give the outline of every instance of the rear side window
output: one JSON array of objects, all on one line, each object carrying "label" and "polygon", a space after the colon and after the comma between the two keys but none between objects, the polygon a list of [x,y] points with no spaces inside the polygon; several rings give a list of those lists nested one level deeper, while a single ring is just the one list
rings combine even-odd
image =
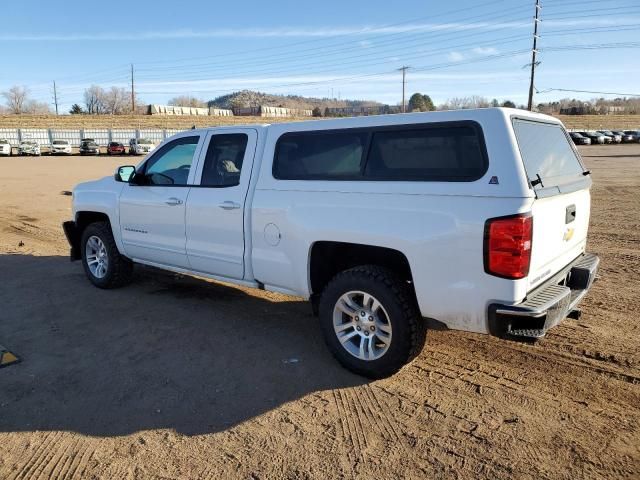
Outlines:
[{"label": "rear side window", "polygon": [[422,181],[473,181],[483,176],[487,169],[488,163],[481,128],[473,122],[451,122],[444,124],[412,125],[401,127],[379,127],[284,134],[278,141],[273,166],[274,178],[288,180],[357,180]]},{"label": "rear side window", "polygon": [[225,187],[240,185],[240,176],[248,140],[247,134],[219,134],[212,136],[209,144],[203,169],[201,181],[201,186]]},{"label": "rear side window", "polygon": [[486,170],[486,163],[479,137],[475,129],[470,126],[383,131],[373,133],[370,150],[365,171],[365,177],[372,179],[391,180],[471,181],[480,178]]},{"label": "rear side window", "polygon": [[310,132],[285,134],[279,139],[274,160],[273,173],[276,179],[348,179],[360,174],[363,154],[367,139],[367,133],[362,131],[343,131]]},{"label": "rear side window", "polygon": [[513,123],[516,137],[521,155],[528,178],[537,189],[557,186],[572,182],[582,177],[583,169],[578,157],[570,143],[564,130],[560,125],[528,121],[516,119]]}]

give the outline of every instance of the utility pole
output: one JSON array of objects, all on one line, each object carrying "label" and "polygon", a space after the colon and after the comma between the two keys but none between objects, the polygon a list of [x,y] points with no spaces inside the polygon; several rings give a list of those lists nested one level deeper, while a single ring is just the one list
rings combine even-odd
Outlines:
[{"label": "utility pole", "polygon": [[54,79],[53,84],[54,102],[56,115],[58,115],[58,103],[57,94],[56,83]]},{"label": "utility pole", "polygon": [[532,58],[531,67],[530,82],[528,98],[528,110],[532,112],[533,104],[534,82],[534,78],[536,65],[537,43],[538,35],[539,13],[541,8],[540,4],[540,0],[536,0],[535,5],[534,29],[533,38]]},{"label": "utility pole", "polygon": [[134,68],[132,63],[131,65],[131,102],[132,114],[135,114],[135,99],[134,80]]},{"label": "utility pole", "polygon": [[405,93],[406,83],[406,71],[411,67],[407,66],[403,66],[397,70],[402,72],[402,112],[405,113],[406,111]]}]

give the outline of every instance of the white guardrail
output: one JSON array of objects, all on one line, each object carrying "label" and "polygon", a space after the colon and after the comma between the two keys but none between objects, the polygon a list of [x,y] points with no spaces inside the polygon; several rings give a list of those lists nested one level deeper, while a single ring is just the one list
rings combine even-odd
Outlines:
[{"label": "white guardrail", "polygon": [[13,147],[17,147],[21,141],[28,140],[36,140],[41,146],[48,147],[55,140],[66,140],[70,143],[72,147],[79,147],[82,139],[89,138],[93,139],[99,146],[104,146],[113,141],[123,143],[128,146],[130,139],[135,138],[137,139],[142,138],[151,139],[154,143],[158,143],[184,130],[166,129],[66,129],[0,128],[0,140],[7,140]]}]

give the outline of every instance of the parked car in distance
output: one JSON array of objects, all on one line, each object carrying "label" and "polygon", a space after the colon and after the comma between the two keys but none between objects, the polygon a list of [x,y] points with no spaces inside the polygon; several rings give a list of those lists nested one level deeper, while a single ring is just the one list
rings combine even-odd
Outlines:
[{"label": "parked car in distance", "polygon": [[79,152],[80,152],[80,155],[100,155],[100,148],[98,144],[92,139],[86,138],[81,141]]},{"label": "parked car in distance", "polygon": [[40,156],[41,154],[40,146],[37,141],[33,140],[24,140],[19,144],[18,151],[18,155],[27,155]]},{"label": "parked car in distance", "polygon": [[607,141],[605,139],[606,137],[604,135],[598,134],[592,131],[580,131],[576,133],[578,133],[590,139],[592,145],[597,144],[603,144]]},{"label": "parked car in distance", "polygon": [[[112,176],[77,185],[72,192],[73,217],[63,225],[74,260],[79,260],[89,281],[103,290],[122,286],[132,279],[134,264],[149,265],[168,270],[309,299],[328,348],[342,365],[359,374],[377,379],[393,374],[419,352],[425,339],[423,318],[433,319],[449,328],[525,340],[538,339],[575,309],[595,280],[600,259],[586,251],[592,178],[558,118],[515,109],[488,108],[188,130],[168,138],[138,166],[120,166]],[[265,342],[275,342],[267,328],[260,330]],[[242,310],[242,299],[231,306]],[[102,295],[96,302],[109,301]]]},{"label": "parked car in distance", "polygon": [[129,155],[141,155],[149,153],[155,149],[155,144],[151,140],[143,138],[138,139],[132,138],[129,142]]},{"label": "parked car in distance", "polygon": [[72,155],[72,149],[70,143],[66,140],[53,140],[50,149],[50,154],[53,155],[59,154]]},{"label": "parked car in distance", "polygon": [[617,144],[621,143],[622,139],[621,135],[616,134],[608,130],[600,130],[595,133],[599,133],[611,139],[611,143],[617,143]]},{"label": "parked car in distance", "polygon": [[625,130],[624,133],[633,137],[632,143],[640,142],[640,130]]},{"label": "parked car in distance", "polygon": [[584,136],[577,132],[569,132],[569,134],[575,145],[590,145],[591,143],[591,139]]},{"label": "parked car in distance", "polygon": [[107,147],[107,155],[123,155],[126,153],[126,149],[123,143],[117,142],[110,142]]},{"label": "parked car in distance", "polygon": [[631,134],[628,134],[624,131],[618,130],[614,130],[613,133],[621,136],[621,142],[624,143],[633,143],[635,140],[635,136]]},{"label": "parked car in distance", "polygon": [[9,156],[12,154],[12,149],[11,145],[9,141],[5,139],[0,139],[0,155]]}]

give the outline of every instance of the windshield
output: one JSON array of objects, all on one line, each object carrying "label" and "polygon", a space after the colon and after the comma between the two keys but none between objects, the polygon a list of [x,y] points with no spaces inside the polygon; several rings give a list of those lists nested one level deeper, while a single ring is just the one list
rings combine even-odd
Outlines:
[{"label": "windshield", "polygon": [[53,143],[53,145],[67,145],[68,143],[67,141],[61,140],[54,140]]},{"label": "windshield", "polygon": [[22,145],[36,145],[36,142],[32,141],[24,141],[23,140]]},{"label": "windshield", "polygon": [[148,139],[142,138],[138,140],[138,144],[152,144],[154,143],[150,140]]},{"label": "windshield", "polygon": [[514,123],[514,130],[527,175],[531,183],[537,188],[543,188],[565,184],[575,180],[582,176],[584,170],[574,149],[566,136],[564,128],[560,125],[543,123],[516,119]]},{"label": "windshield", "polygon": [[6,140],[0,140],[0,144],[7,144],[10,143]]}]

